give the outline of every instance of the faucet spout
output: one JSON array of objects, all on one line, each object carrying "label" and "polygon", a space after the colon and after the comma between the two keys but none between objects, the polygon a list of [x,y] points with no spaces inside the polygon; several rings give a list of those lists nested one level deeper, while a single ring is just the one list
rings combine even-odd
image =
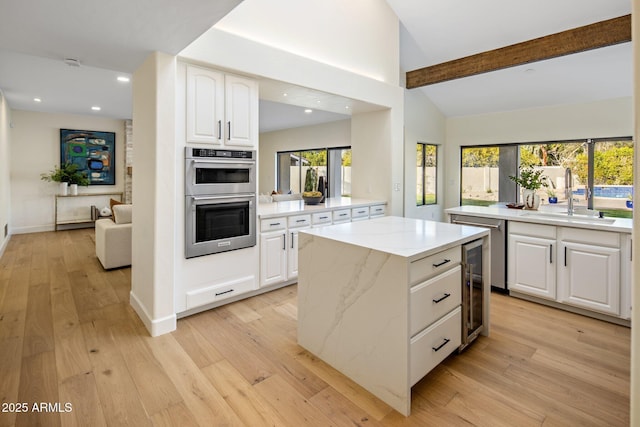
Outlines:
[{"label": "faucet spout", "polygon": [[565,197],[567,198],[568,206],[567,213],[570,217],[574,212],[573,200],[572,177],[572,172],[570,168],[565,168]]}]

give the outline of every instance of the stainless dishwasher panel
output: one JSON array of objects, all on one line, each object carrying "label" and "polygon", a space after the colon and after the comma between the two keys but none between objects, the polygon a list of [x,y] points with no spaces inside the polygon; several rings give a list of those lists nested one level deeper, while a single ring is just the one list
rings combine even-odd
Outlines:
[{"label": "stainless dishwasher panel", "polygon": [[506,276],[506,249],[507,227],[507,221],[493,218],[480,217],[452,214],[450,218],[451,223],[483,227],[491,229],[491,272],[492,288],[505,292],[507,291]]}]

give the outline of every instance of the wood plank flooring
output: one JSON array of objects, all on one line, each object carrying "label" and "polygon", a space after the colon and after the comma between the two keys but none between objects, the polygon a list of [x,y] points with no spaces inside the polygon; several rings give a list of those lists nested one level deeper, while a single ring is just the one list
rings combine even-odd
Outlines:
[{"label": "wood plank flooring", "polygon": [[0,261],[0,427],[9,426],[380,426],[621,426],[629,425],[630,329],[497,294],[492,294],[492,336],[480,338],[461,354],[453,354],[412,389],[412,415],[405,418],[296,344],[296,285],[182,319],[175,332],[152,339],[129,305],[130,269],[104,271],[94,255],[93,229],[14,235]]}]

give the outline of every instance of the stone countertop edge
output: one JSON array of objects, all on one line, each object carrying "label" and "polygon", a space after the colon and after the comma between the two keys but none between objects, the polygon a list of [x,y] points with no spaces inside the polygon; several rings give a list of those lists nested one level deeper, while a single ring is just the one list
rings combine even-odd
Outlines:
[{"label": "stone countertop edge", "polygon": [[258,203],[257,214],[260,219],[271,218],[281,216],[300,214],[310,214],[339,209],[353,208],[376,205],[387,205],[386,201],[378,200],[358,199],[359,198],[329,198],[324,202],[317,205],[306,205],[303,200],[286,201],[267,203]]},{"label": "stone countertop edge", "polygon": [[353,222],[324,227],[301,230],[300,233],[308,234],[317,237],[324,238],[347,244],[363,247],[373,250],[405,258],[410,262],[415,261],[455,246],[469,242],[490,235],[490,231],[485,228],[452,224],[434,221],[401,217],[387,216],[363,221]]},{"label": "stone countertop edge", "polygon": [[632,233],[632,219],[626,218],[618,218],[608,217],[616,220],[611,224],[602,223],[602,224],[595,223],[571,222],[562,218],[539,218],[529,217],[525,214],[536,213],[556,213],[560,210],[550,210],[540,209],[536,211],[520,209],[512,209],[502,206],[463,206],[445,209],[445,214],[457,214],[480,217],[491,218],[548,225],[570,227],[624,233]]}]

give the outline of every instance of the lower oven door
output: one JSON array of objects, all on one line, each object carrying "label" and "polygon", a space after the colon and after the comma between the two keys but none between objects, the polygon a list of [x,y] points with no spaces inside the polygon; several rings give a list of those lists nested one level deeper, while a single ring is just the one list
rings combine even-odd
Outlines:
[{"label": "lower oven door", "polygon": [[236,195],[201,196],[187,196],[185,204],[185,256],[188,258],[256,246],[256,194],[238,194]]}]

